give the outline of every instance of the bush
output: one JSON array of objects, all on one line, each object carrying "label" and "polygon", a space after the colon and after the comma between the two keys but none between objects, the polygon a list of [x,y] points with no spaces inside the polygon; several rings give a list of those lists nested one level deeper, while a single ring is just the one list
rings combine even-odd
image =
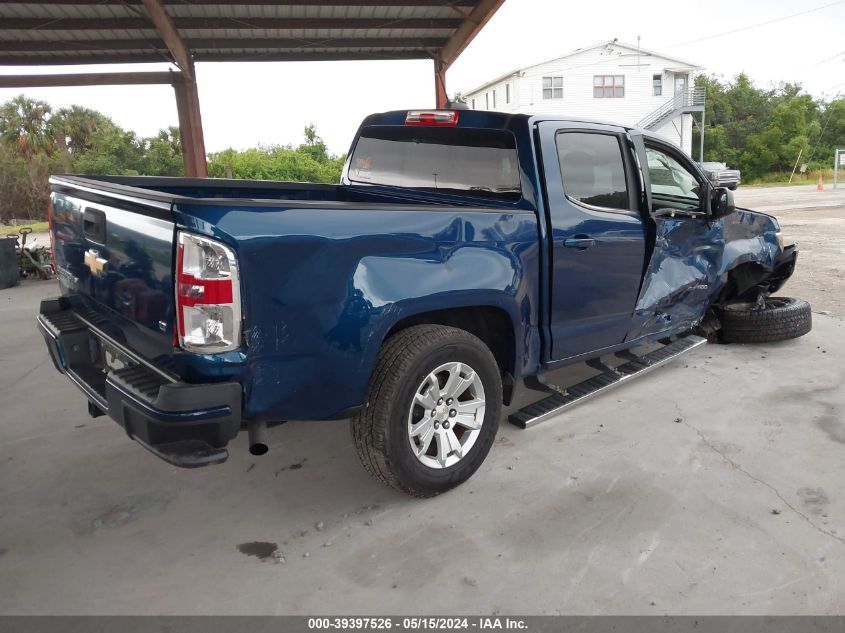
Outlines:
[{"label": "bush", "polygon": [[[91,109],[75,106],[53,111],[49,104],[20,95],[0,106],[0,223],[15,218],[30,220],[46,218],[50,173],[180,176],[184,174],[179,129],[171,127],[150,138],[140,138],[133,132],[122,129],[107,117]],[[331,183],[339,181],[345,157],[330,156],[313,123],[304,129],[305,142],[298,147],[284,146],[261,147],[242,151],[228,150],[209,156],[209,174],[214,177],[224,177],[229,164],[235,178]]]}]

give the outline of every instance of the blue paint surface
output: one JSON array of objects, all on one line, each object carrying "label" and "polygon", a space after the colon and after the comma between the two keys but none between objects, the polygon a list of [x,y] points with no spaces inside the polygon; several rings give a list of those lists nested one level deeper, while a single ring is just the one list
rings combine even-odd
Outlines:
[{"label": "blue paint surface", "polygon": [[[426,312],[483,306],[500,311],[511,324],[514,347],[509,371],[516,379],[598,350],[662,335],[681,333],[698,324],[729,283],[731,270],[750,262],[772,271],[779,255],[774,218],[744,210],[722,219],[650,217],[640,208],[624,214],[584,208],[567,199],[552,144],[555,127],[593,125],[483,112],[461,112],[460,125],[511,131],[515,137],[523,196],[519,201],[507,202],[378,186],[323,185],[112,178],[102,182],[135,187],[118,200],[108,192],[54,184],[57,250],[64,292],[102,318],[101,328],[134,350],[192,383],[236,380],[244,386],[244,417],[268,420],[328,418],[361,404],[384,337],[401,321]],[[243,346],[237,351],[201,356],[173,349],[173,239],[177,230],[193,231],[223,241],[236,251],[242,280]],[[109,230],[104,244],[93,244],[83,230],[83,210],[88,205],[106,211]],[[94,275],[84,262],[84,252],[93,248],[110,263],[104,276]],[[404,112],[370,116],[363,125],[403,125]],[[593,238],[596,246],[585,251],[565,247],[566,239]],[[598,126],[629,142],[625,127]]]},{"label": "blue paint surface", "polygon": [[776,235],[778,228],[776,221],[768,215],[745,210],[739,210],[732,215],[710,222],[699,221],[686,218],[657,217],[655,246],[646,272],[627,340],[667,331],[684,331],[700,323],[706,312],[728,283],[730,271],[744,264],[755,263],[770,271],[774,268],[779,251]]}]

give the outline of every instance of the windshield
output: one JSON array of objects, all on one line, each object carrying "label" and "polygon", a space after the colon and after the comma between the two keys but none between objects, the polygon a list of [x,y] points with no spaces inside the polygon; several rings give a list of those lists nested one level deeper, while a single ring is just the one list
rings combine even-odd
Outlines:
[{"label": "windshield", "polygon": [[351,158],[348,177],[352,182],[393,186],[511,201],[518,201],[521,197],[518,161],[513,134],[501,130],[418,126],[370,126],[363,129]]}]

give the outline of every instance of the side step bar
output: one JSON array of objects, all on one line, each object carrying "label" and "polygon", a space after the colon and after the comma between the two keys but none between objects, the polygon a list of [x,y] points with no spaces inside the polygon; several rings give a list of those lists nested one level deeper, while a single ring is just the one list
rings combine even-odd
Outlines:
[{"label": "side step bar", "polygon": [[677,340],[643,356],[635,356],[629,353],[622,356],[629,361],[613,370],[602,363],[590,365],[599,368],[605,368],[602,373],[573,386],[565,388],[555,388],[557,392],[510,415],[508,420],[513,424],[524,429],[532,427],[558,414],[567,409],[649,372],[706,343],[706,338],[691,335]]}]

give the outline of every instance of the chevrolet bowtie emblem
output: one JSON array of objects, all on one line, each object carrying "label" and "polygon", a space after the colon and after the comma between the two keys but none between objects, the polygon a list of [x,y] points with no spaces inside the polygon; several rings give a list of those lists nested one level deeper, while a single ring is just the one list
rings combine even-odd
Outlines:
[{"label": "chevrolet bowtie emblem", "polygon": [[91,270],[92,274],[99,275],[105,272],[108,261],[100,257],[98,251],[89,248],[84,255],[84,264]]}]

